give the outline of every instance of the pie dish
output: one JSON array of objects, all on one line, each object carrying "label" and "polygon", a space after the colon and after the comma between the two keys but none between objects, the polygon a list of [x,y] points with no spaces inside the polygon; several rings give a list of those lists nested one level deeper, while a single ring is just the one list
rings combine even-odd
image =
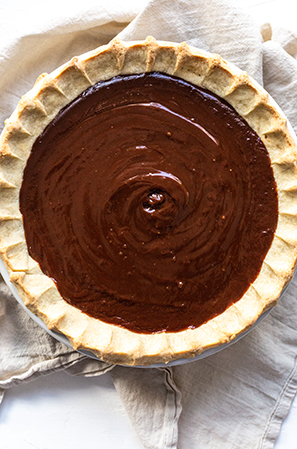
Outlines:
[{"label": "pie dish", "polygon": [[[294,272],[297,255],[297,202],[296,145],[288,130],[285,118],[265,91],[246,74],[217,56],[182,44],[161,42],[148,38],[143,42],[124,43],[118,40],[73,59],[50,74],[41,75],[32,89],[20,101],[15,111],[7,121],[1,137],[0,192],[0,250],[3,261],[26,307],[45,322],[48,328],[63,333],[74,348],[90,351],[102,360],[125,365],[150,365],[194,356],[208,349],[228,343],[252,327],[263,313],[275,305]],[[222,137],[215,131],[214,117],[203,119],[205,102],[216,112],[220,107],[234,118],[234,122],[226,121],[226,143],[235,133],[246,145],[239,152],[243,162],[233,161],[237,142],[222,156],[218,142]],[[103,315],[96,305],[97,298],[87,289],[95,285],[93,272],[101,271],[100,298],[102,308],[114,301],[115,306]],[[90,156],[84,149],[101,136],[115,147],[112,154],[103,147]],[[147,135],[124,149],[121,138],[130,128]],[[84,243],[88,259],[76,270],[73,263],[68,264],[68,255],[79,262],[82,254],[76,252],[77,239]],[[212,142],[192,164],[188,155],[197,136],[201,147],[206,148],[205,142]],[[192,113],[192,99],[202,95],[201,124]],[[98,261],[95,269],[89,265],[91,240],[96,242]],[[98,131],[80,127],[101,115],[105,114]],[[154,137],[158,134],[162,147],[147,148],[152,135],[148,123],[154,123]],[[232,235],[233,254],[239,254],[237,259],[232,259],[226,237],[233,226],[237,229]],[[59,181],[61,154],[64,158],[62,179],[70,185],[65,195]],[[131,209],[135,192],[145,185],[140,197],[141,208]],[[194,201],[191,191],[197,190],[198,168],[202,186],[200,198]],[[184,233],[188,233],[190,216],[194,218],[196,232],[185,240]],[[207,316],[200,300],[196,306],[195,297],[199,292],[207,299]],[[197,242],[197,228],[204,230],[203,253]],[[68,203],[69,191],[74,189],[76,208]],[[60,222],[62,204],[72,212]],[[163,317],[158,301],[162,297],[161,286],[166,306]],[[132,214],[137,228],[132,237],[129,228]],[[44,162],[40,155],[53,164],[42,174]],[[176,266],[177,258],[180,269],[172,268],[173,282],[167,268]],[[257,206],[249,206],[249,197],[257,199]],[[81,167],[86,167],[88,176],[80,177]],[[167,85],[175,91],[167,100]],[[118,262],[109,262],[116,249]],[[211,169],[210,175],[206,176],[205,159]],[[143,229],[143,221],[149,228],[149,239]],[[135,250],[126,253],[128,241]],[[263,255],[256,256],[263,241]],[[73,155],[79,162],[67,164]],[[114,124],[121,120],[121,126],[114,131]],[[70,295],[75,290],[79,303]],[[62,228],[64,233],[62,240],[57,238]],[[208,257],[211,250],[215,252],[211,262]],[[231,221],[224,211],[233,212]],[[121,298],[117,301],[116,292],[119,287]],[[249,146],[250,160],[244,153]],[[233,234],[240,234],[240,241],[233,238]],[[217,195],[224,190],[222,202]],[[187,254],[182,252],[194,242]],[[224,229],[224,241],[220,235],[220,229]],[[184,134],[182,151],[179,142]],[[78,231],[68,240],[73,229]],[[139,173],[132,171],[137,164]],[[170,115],[173,125],[166,121]],[[224,181],[213,180],[222,176]]]}]

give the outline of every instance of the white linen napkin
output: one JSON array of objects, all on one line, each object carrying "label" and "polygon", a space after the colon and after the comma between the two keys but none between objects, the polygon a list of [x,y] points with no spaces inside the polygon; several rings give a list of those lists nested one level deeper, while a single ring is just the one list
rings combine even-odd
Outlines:
[{"label": "white linen napkin", "polygon": [[[110,370],[113,381],[144,447],[148,449],[185,449],[189,448],[234,449],[271,449],[297,390],[297,276],[279,303],[264,321],[246,337],[228,348],[208,358],[173,368],[143,369],[115,366],[91,359],[67,348],[53,339],[29,318],[2,284],[0,291],[0,388],[3,394],[5,389],[62,368],[72,375],[96,376]],[[295,108],[297,101],[297,62],[293,57],[297,51],[297,36],[285,30],[274,29],[267,25],[263,29],[263,40],[260,28],[248,15],[225,0],[158,0],[120,3],[110,0],[107,5],[97,1],[85,0],[82,5],[68,9],[61,7],[57,16],[49,9],[45,13],[38,9],[34,19],[21,21],[22,11],[16,13],[16,28],[5,28],[5,16],[0,16],[0,29],[4,29],[0,59],[0,123],[11,114],[20,96],[28,90],[41,72],[50,71],[73,56],[105,43],[116,35],[125,40],[144,39],[148,34],[162,40],[185,41],[192,45],[220,54],[246,71],[265,87],[283,109],[297,132]]]}]

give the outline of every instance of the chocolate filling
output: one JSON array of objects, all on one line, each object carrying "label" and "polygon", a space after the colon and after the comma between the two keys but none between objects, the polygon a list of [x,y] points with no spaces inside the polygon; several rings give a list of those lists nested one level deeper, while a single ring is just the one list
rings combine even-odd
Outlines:
[{"label": "chocolate filling", "polygon": [[195,328],[219,314],[241,298],[258,274],[271,243],[277,224],[277,192],[267,150],[258,136],[230,105],[215,95],[180,79],[159,73],[119,76],[89,88],[60,112],[34,143],[25,171],[20,196],[20,205],[30,255],[39,263],[43,272],[54,280],[63,298],[71,304],[91,316],[136,332],[148,333]]}]

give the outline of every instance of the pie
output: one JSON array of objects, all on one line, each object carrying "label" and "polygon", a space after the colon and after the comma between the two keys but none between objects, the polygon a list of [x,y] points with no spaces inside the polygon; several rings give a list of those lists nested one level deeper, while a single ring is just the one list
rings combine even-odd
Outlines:
[{"label": "pie", "polygon": [[10,276],[27,308],[44,321],[48,328],[65,334],[74,349],[90,351],[102,360],[112,363],[131,365],[146,365],[193,357],[210,348],[226,344],[253,326],[262,314],[276,304],[293,273],[297,257],[297,195],[296,146],[283,115],[268,94],[246,74],[218,56],[181,44],[161,42],[148,38],[143,42],[124,43],[118,40],[75,58],[50,74],[42,74],[7,121],[1,137],[0,190],[0,252]]}]

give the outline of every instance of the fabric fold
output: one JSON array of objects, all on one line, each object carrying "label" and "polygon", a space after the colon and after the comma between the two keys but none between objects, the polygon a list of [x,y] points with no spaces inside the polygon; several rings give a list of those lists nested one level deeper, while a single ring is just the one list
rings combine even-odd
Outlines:
[{"label": "fabric fold", "polygon": [[283,388],[279,396],[266,427],[265,431],[261,440],[260,447],[263,449],[271,449],[276,441],[278,436],[284,419],[287,415],[289,411],[296,394],[297,390],[297,357],[296,355],[293,367],[286,380]]},{"label": "fabric fold", "polygon": [[124,404],[129,417],[145,448],[148,449],[177,449],[178,441],[178,421],[182,409],[181,400],[181,393],[177,387],[173,378],[172,368],[151,369],[149,368],[129,368],[116,366],[112,371],[111,376],[115,386]]}]

